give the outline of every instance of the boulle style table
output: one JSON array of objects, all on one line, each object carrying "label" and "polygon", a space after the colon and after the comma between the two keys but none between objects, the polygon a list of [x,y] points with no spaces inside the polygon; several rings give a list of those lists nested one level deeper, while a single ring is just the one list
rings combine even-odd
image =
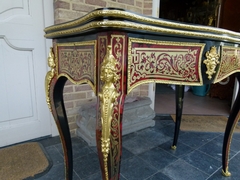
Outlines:
[{"label": "boulle style table", "polygon": [[[88,83],[98,98],[97,114],[96,139],[99,159],[102,172],[102,178],[108,180],[119,179],[122,144],[122,116],[125,97],[136,87],[142,84],[153,82],[157,83],[176,84],[176,121],[172,149],[176,148],[181,120],[184,94],[184,85],[199,86],[204,84],[217,83],[232,74],[236,74],[236,78],[240,83],[240,33],[212,27],[180,23],[138,15],[121,9],[106,8],[95,10],[80,18],[69,22],[45,28],[45,37],[53,39],[53,46],[50,50],[48,61],[50,69],[46,76],[46,91],[47,103],[52,113],[59,131],[64,151],[65,167],[65,179],[72,179],[73,167],[71,139],[63,99],[63,88],[67,79],[76,84]],[[240,117],[240,92],[238,89],[237,96],[228,119],[223,142],[222,157],[222,172],[225,176],[229,176],[228,161],[231,140],[234,129]]]}]

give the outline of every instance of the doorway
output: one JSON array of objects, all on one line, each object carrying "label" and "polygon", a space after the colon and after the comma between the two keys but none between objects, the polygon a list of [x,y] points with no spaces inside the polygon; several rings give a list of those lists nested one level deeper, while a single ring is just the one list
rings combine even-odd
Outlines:
[{"label": "doorway", "polygon": [[[206,25],[214,26],[218,26],[219,22],[219,12],[221,7],[219,4],[220,0],[212,0],[211,3],[207,4],[206,5],[207,1],[202,0],[159,0],[160,7],[159,14],[159,18],[162,18],[177,21],[191,23]],[[231,108],[231,99],[221,99],[217,97],[210,97],[208,93],[206,96],[198,96],[194,95],[190,87],[187,88],[185,93],[184,98],[183,114],[193,114],[216,115],[224,115],[228,116]],[[155,104],[154,109],[157,114],[175,114],[175,93],[174,86],[163,84],[156,84],[155,99]],[[211,15],[214,19],[210,22],[208,21]],[[209,6],[207,13],[206,10],[205,6]],[[204,15],[204,17],[201,16]]]},{"label": "doorway", "polygon": [[41,137],[52,135],[53,130],[52,125],[52,119],[46,103],[44,82],[47,69],[47,48],[51,43],[44,38],[44,33],[43,29],[48,25],[53,23],[53,0],[43,0],[31,1],[29,0],[8,0],[0,2],[0,81],[1,85],[0,92],[0,97],[1,101],[0,106],[0,138],[1,136],[0,147],[1,147]]},{"label": "doorway", "polygon": [[[200,96],[194,95],[191,89],[192,88],[185,88],[186,91],[184,95],[183,112],[183,114],[200,115],[221,115],[228,116],[230,112],[231,105],[231,101],[227,100],[223,100],[216,98],[212,98],[208,95],[204,96]],[[156,84],[155,105],[155,109],[156,114],[164,115],[175,114],[175,93],[174,86],[170,85],[162,84]]]}]

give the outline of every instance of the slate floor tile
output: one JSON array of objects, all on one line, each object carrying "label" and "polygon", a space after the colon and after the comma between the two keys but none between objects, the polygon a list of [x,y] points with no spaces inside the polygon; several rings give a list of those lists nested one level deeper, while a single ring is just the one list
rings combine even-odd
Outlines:
[{"label": "slate floor tile", "polygon": [[92,152],[94,153],[90,153],[84,156],[74,160],[73,164],[73,168],[77,175],[82,179],[87,177],[100,171],[100,166],[98,158],[96,153]]},{"label": "slate floor tile", "polygon": [[173,138],[174,136],[174,132],[175,124],[170,124],[168,125],[167,125],[163,128],[160,129],[154,128],[154,131],[159,132],[159,131],[165,135],[166,137],[170,137]]},{"label": "slate floor tile", "polygon": [[[74,142],[76,143],[72,143],[72,149],[73,157],[74,159],[87,155],[88,153],[92,153],[93,151],[86,145],[81,144],[83,143],[78,143]],[[63,152],[62,145],[60,144],[56,145],[55,145],[59,152],[63,155]]]},{"label": "slate floor tile", "polygon": [[150,150],[139,155],[138,156],[143,160],[149,164],[153,166],[157,169],[159,170],[172,163],[176,161],[179,158],[177,158],[157,147]]},{"label": "slate floor tile", "polygon": [[207,178],[208,176],[208,175],[201,171],[195,168],[186,162],[182,160],[179,160],[166,167],[161,171],[163,173],[169,177],[173,180],[203,180]]},{"label": "slate floor tile", "polygon": [[148,164],[138,157],[136,156],[133,157],[128,159],[122,162],[121,169],[121,173],[123,176],[124,177],[129,180],[143,180],[155,173],[157,172],[157,169],[156,169]]},{"label": "slate floor tile", "polygon": [[61,164],[59,163],[64,163],[64,160],[63,155],[58,152],[55,146],[49,146],[45,148],[46,151],[50,157],[54,165]]},{"label": "slate floor tile", "polygon": [[135,155],[128,150],[126,148],[122,147],[122,155],[121,159],[122,161],[132,157]]},{"label": "slate floor tile", "polygon": [[[233,135],[233,139],[240,141],[240,133],[235,133],[234,131]],[[239,123],[239,125],[240,125],[240,124]]]},{"label": "slate floor tile", "polygon": [[193,166],[197,168],[210,175],[216,171],[221,165],[221,162],[215,159],[208,155],[197,150],[195,150],[183,157],[181,158]]},{"label": "slate floor tile", "polygon": [[38,142],[40,143],[45,147],[52,146],[58,144],[62,143],[61,142],[60,137],[58,136],[54,136],[56,137],[48,137],[44,139],[39,140]]},{"label": "slate floor tile", "polygon": [[[222,145],[223,141],[222,136],[220,136],[211,141],[207,143],[203,146],[199,148],[198,149],[198,150],[203,152],[207,154],[220,161],[222,160]],[[231,157],[235,154],[237,153],[230,150],[230,157]]]},{"label": "slate floor tile", "polygon": [[143,139],[152,143],[152,147],[155,147],[166,142],[167,141],[171,139],[170,137],[164,136],[166,135],[162,132],[158,131],[153,131],[149,128],[147,129],[144,130],[146,131],[141,131],[138,136],[139,138]]},{"label": "slate floor tile", "polygon": [[207,143],[215,138],[219,136],[219,134],[217,133],[213,133],[197,132],[187,132],[187,133],[180,135],[178,141],[187,145],[193,148],[197,148]]},{"label": "slate floor tile", "polygon": [[240,149],[240,142],[237,140],[233,138],[232,138],[231,142],[231,146],[230,147],[231,151],[236,152],[238,152]]},{"label": "slate floor tile", "polygon": [[[44,175],[37,179],[40,180],[63,180],[65,179],[65,175],[64,164],[57,164],[59,165],[54,165],[49,171],[48,173]],[[79,176],[74,172],[73,173],[73,180],[80,180]]]},{"label": "slate floor tile", "polygon": [[160,172],[157,173],[152,176],[146,179],[149,180],[172,180],[170,178]]},{"label": "slate floor tile", "polygon": [[83,179],[84,180],[98,180],[102,179],[102,176],[100,171],[97,172],[97,173],[90,175]]},{"label": "slate floor tile", "polygon": [[136,137],[123,141],[122,145],[123,145],[124,149],[125,148],[132,153],[136,155],[137,154],[139,154],[148,150],[152,148],[153,147],[151,142],[150,142],[146,140],[136,136]]}]

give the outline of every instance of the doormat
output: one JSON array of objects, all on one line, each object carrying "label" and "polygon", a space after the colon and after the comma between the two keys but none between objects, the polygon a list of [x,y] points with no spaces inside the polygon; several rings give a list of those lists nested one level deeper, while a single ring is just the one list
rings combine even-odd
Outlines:
[{"label": "doormat", "polygon": [[[206,132],[225,132],[225,128],[227,123],[228,118],[224,116],[216,116],[192,115],[182,115],[182,119],[180,127],[181,130],[186,131]],[[239,133],[240,131],[240,125],[237,125],[234,131]],[[175,123],[175,115],[171,115],[172,118]]]},{"label": "doormat", "polygon": [[0,175],[1,179],[16,180],[21,180],[26,179],[28,180],[33,179],[39,177],[47,172],[48,172],[52,165],[52,162],[49,160],[47,155],[42,145],[36,142],[29,142],[31,143],[26,143],[12,146],[0,149]]}]

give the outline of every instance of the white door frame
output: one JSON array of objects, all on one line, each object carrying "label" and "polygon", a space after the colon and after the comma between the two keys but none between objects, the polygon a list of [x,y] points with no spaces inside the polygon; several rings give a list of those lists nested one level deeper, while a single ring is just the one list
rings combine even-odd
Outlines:
[{"label": "white door frame", "polygon": [[[155,105],[155,97],[156,83],[149,83],[148,94],[148,96],[151,100],[152,102],[150,106],[154,111]],[[152,16],[156,18],[159,18],[160,1],[161,0],[152,0]]]},{"label": "white door frame", "polygon": [[1,46],[0,50],[1,62],[3,62],[3,66],[1,68],[1,83],[3,84],[3,88],[1,88],[1,97],[5,103],[1,105],[1,124],[0,133],[2,136],[2,140],[0,146],[5,146],[33,139],[51,135],[57,135],[56,126],[48,109],[46,101],[44,83],[44,75],[48,72],[47,60],[48,52],[51,45],[52,47],[52,41],[44,39],[44,27],[52,25],[54,21],[53,10],[53,0],[38,0],[34,1],[26,0],[7,0],[2,2],[1,2],[0,39]]},{"label": "white door frame", "polygon": [[[54,13],[53,0],[43,0],[44,14],[44,26],[46,27],[50,26],[54,24]],[[54,136],[60,135],[59,134],[59,133],[54,120],[49,110],[49,114],[51,121],[51,135]],[[46,73],[49,69],[49,68],[47,64],[47,59],[50,47],[52,47],[52,39],[45,39],[46,47],[45,51],[46,63]]]}]

